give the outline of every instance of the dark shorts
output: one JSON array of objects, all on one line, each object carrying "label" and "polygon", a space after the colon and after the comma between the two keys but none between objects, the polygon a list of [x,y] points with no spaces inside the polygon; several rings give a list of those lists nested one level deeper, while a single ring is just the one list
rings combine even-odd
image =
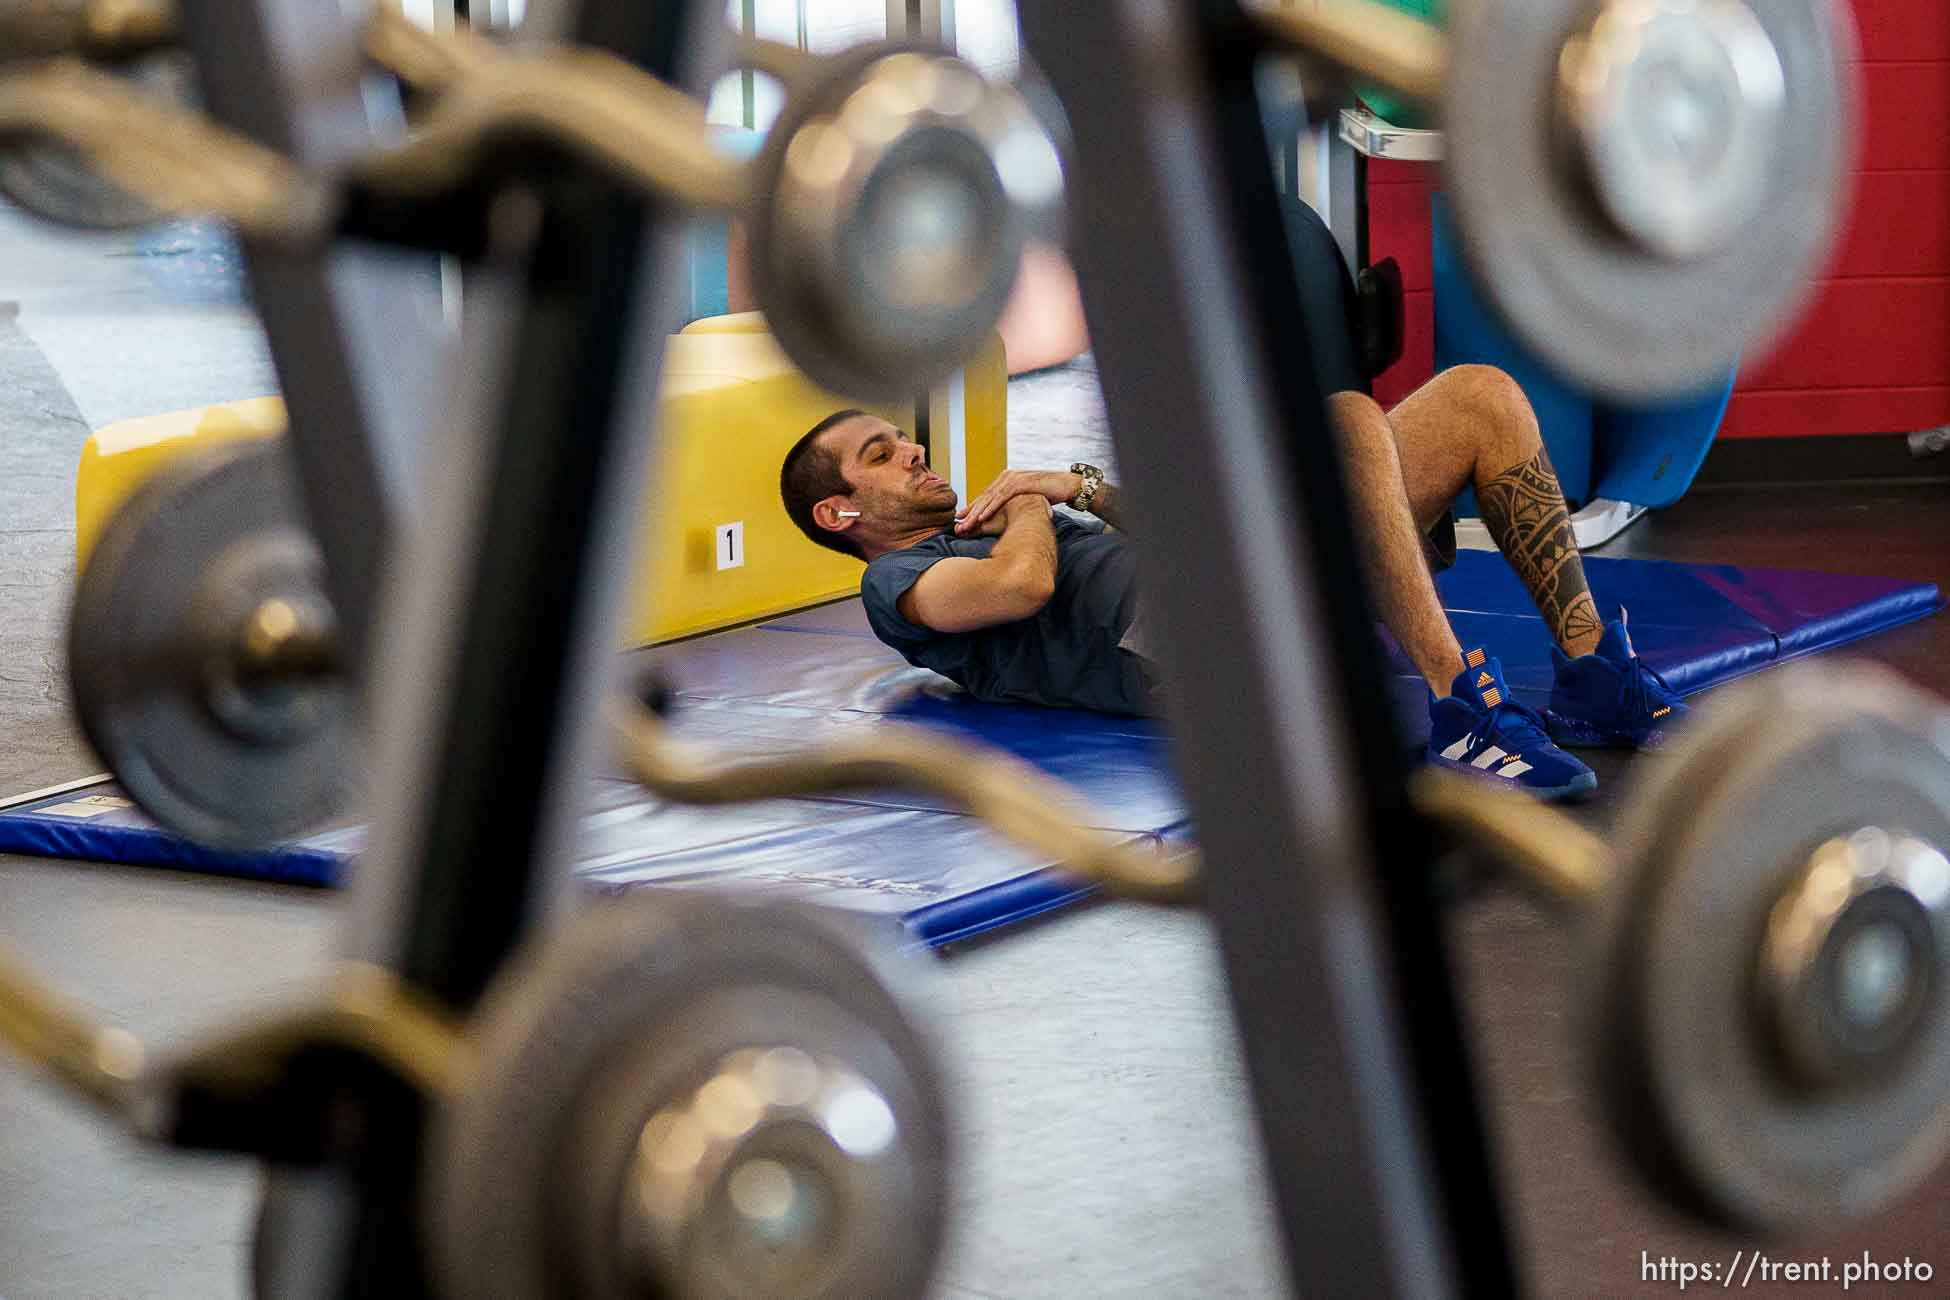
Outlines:
[{"label": "dark shorts", "polygon": [[1440,573],[1453,566],[1457,557],[1456,521],[1453,511],[1445,511],[1443,515],[1424,535],[1424,552],[1432,572]]}]

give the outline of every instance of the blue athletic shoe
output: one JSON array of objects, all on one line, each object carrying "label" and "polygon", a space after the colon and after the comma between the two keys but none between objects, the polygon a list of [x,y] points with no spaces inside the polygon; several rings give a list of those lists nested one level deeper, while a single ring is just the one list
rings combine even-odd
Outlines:
[{"label": "blue athletic shoe", "polygon": [[1625,610],[1621,609],[1619,619],[1606,625],[1596,652],[1574,659],[1551,646],[1556,681],[1544,717],[1553,737],[1562,745],[1584,748],[1656,749],[1686,720],[1689,710],[1660,676],[1642,663],[1632,647]]},{"label": "blue athletic shoe", "polygon": [[1504,680],[1499,662],[1478,649],[1465,653],[1463,670],[1455,679],[1450,697],[1430,700],[1431,732],[1427,750],[1428,762],[1481,778],[1505,781],[1547,801],[1566,799],[1595,790],[1597,777],[1584,763],[1554,745],[1538,713],[1514,700]]}]

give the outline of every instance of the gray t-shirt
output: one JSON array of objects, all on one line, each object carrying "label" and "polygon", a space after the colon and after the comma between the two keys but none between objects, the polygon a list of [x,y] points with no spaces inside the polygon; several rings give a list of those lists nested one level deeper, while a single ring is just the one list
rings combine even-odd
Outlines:
[{"label": "gray t-shirt", "polygon": [[1057,579],[1052,598],[1034,617],[969,633],[942,633],[910,622],[898,612],[898,601],[933,563],[952,556],[988,557],[998,538],[961,539],[948,529],[916,545],[878,557],[868,565],[862,583],[862,599],[874,633],[913,664],[944,674],[980,700],[1083,708],[1125,715],[1152,712],[1143,661],[1120,644],[1136,613],[1135,558],[1119,535],[1105,532],[1101,521],[1057,513],[1052,518],[1058,551]]}]

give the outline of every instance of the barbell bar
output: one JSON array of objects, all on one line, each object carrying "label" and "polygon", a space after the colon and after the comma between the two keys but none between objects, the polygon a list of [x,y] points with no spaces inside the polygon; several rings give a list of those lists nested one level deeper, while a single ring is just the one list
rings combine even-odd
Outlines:
[{"label": "barbell bar", "polygon": [[[1939,1163],[1950,1133],[1950,863],[1950,709],[1879,671],[1789,668],[1727,692],[1632,792],[1609,841],[1526,797],[1451,773],[1421,772],[1412,786],[1418,811],[1573,914],[1583,935],[1586,1047],[1599,1097],[1639,1172],[1677,1204],[1718,1225],[1775,1233],[1862,1216],[1888,1204]],[[1012,759],[897,731],[856,746],[742,764],[719,760],[671,741],[660,720],[633,702],[619,701],[611,723],[627,770],[663,799],[708,805],[904,782],[956,800],[1012,838],[1123,895],[1162,902],[1190,899],[1202,868],[1193,855],[1156,856],[1078,832],[1090,815],[1054,784]],[[263,658],[313,671],[332,662],[328,635],[276,615],[286,639]]]},{"label": "barbell bar", "polygon": [[[289,1008],[252,1013],[178,1051],[160,1054],[66,1002],[0,951],[0,1041],[149,1144],[257,1155],[286,1170],[316,1166],[342,1153],[346,1117],[360,1106],[406,1105],[432,1113],[423,1156],[423,1247],[444,1295],[587,1300],[902,1300],[920,1293],[942,1244],[951,1148],[935,1051],[892,995],[880,963],[807,907],[749,906],[720,898],[642,892],[588,909],[520,951],[464,1022],[388,972],[355,963],[335,968],[320,992]],[[270,1203],[258,1232],[284,1230]]]},{"label": "barbell bar", "polygon": [[314,830],[342,810],[356,763],[355,693],[341,658],[336,620],[324,587],[324,558],[299,520],[295,478],[281,442],[221,446],[172,465],[137,489],[105,526],[77,582],[68,636],[70,690],[83,731],[129,795],[162,825],[201,843],[228,849],[260,849]]},{"label": "barbell bar", "polygon": [[897,1300],[921,1294],[943,1239],[951,1153],[942,1086],[932,1048],[905,1014],[870,956],[806,908],[755,907],[708,896],[645,892],[584,912],[553,938],[518,955],[481,1001],[468,1030],[479,1067],[434,1121],[425,1153],[422,1203],[428,1253],[451,1300],[490,1294],[521,1300],[621,1300],[649,1296],[707,1300]]},{"label": "barbell bar", "polygon": [[[1598,1003],[1613,1009],[1589,1033],[1611,1064],[1598,1077],[1619,1122],[1649,1127],[1662,1140],[1632,1143],[1635,1156],[1659,1156],[1653,1179],[1712,1220],[1767,1227],[1860,1211],[1906,1185],[1898,1167],[1930,1165],[1940,1152],[1950,1010],[1937,988],[1950,964],[1945,914],[1950,878],[1941,850],[1950,840],[1950,731],[1940,703],[1860,669],[1817,680],[1788,670],[1732,694],[1632,795],[1613,843],[1525,797],[1447,773],[1421,772],[1413,788],[1419,810],[1585,919]],[[1192,899],[1201,868],[1192,855],[1157,855],[1078,831],[1095,819],[1060,786],[1012,759],[897,730],[860,744],[742,764],[720,760],[673,741],[660,719],[632,701],[618,700],[610,720],[624,767],[661,799],[709,805],[903,783],[955,800],[1024,846],[1124,896],[1162,902]],[[1692,1022],[1707,1014],[1724,1022],[1712,1041],[1762,1042],[1746,1076],[1702,1064],[1703,1077],[1753,1092],[1737,1103],[1712,1097],[1726,1114],[1754,1114],[1771,1086],[1819,1111],[1842,1100],[1873,1121],[1894,1110],[1912,1120],[1898,1149],[1888,1149],[1888,1123],[1866,1123],[1854,1148],[1842,1123],[1823,1150],[1852,1149],[1885,1190],[1872,1197],[1829,1165],[1778,1168],[1775,1183],[1726,1184],[1733,1152],[1682,1124],[1665,1056],[1702,1040]],[[166,693],[173,701],[222,680],[273,690],[277,675],[327,673],[337,667],[330,619],[301,616],[307,601],[274,589],[228,605],[234,611],[203,652],[149,661],[191,667]],[[1639,967],[1648,952],[1661,951],[1660,970],[1681,966],[1680,954],[1722,954],[1735,950],[1746,992],[1654,978]],[[1783,771],[1823,794],[1792,798],[1768,817],[1774,841],[1715,835],[1732,808],[1781,787]],[[1742,918],[1666,905],[1674,890],[1731,889],[1747,909]],[[100,718],[99,679],[78,670],[74,687],[84,718]],[[1823,773],[1807,755],[1844,743],[1851,765]],[[211,673],[207,659],[228,649],[245,666]],[[236,804],[210,798],[208,816],[236,816]],[[130,783],[147,807],[158,801],[143,784]],[[1716,988],[1721,1001],[1691,1003]],[[1663,1010],[1646,1010],[1655,987]],[[1670,1042],[1662,1030],[1688,1025]]]},{"label": "barbell bar", "polygon": [[[570,153],[621,182],[700,211],[742,213],[753,231],[753,280],[780,342],[816,383],[854,397],[893,400],[943,380],[985,344],[1013,286],[1024,242],[1055,228],[1063,173],[1054,145],[1020,97],[947,53],[886,43],[827,59],[795,58],[787,113],[756,162],[733,159],[712,147],[699,103],[608,53],[570,48],[510,51],[466,32],[438,35],[416,28],[388,4],[372,13],[365,44],[369,56],[427,94],[406,138],[356,159],[331,181],[306,175],[278,156],[185,110],[144,97],[114,76],[65,57],[0,75],[0,136],[14,137],[0,168],[47,156],[84,158],[96,175],[76,171],[74,187],[21,188],[25,205],[69,224],[118,225],[164,215],[218,215],[255,240],[315,248],[336,235],[347,186],[408,208],[473,185],[510,152],[535,144]],[[744,55],[784,68],[780,51],[746,45]]]},{"label": "barbell bar", "polygon": [[[162,824],[200,842],[231,848],[263,847],[314,828],[340,811],[354,761],[352,688],[316,549],[296,522],[295,483],[279,442],[253,442],[224,447],[172,467],[140,487],[111,519],[82,572],[70,620],[70,686],[83,730],[132,798]],[[915,729],[889,728],[872,741],[831,746],[819,753],[740,765],[698,753],[673,740],[662,720],[634,700],[618,697],[609,717],[620,758],[651,793],[676,802],[713,805],[904,784],[953,799],[1022,845],[1127,896],[1158,902],[1187,902],[1195,891],[1193,860],[1121,844],[1111,835],[1078,829],[1102,823],[1059,783],[1001,752],[972,751]]]},{"label": "barbell bar", "polygon": [[[1641,402],[1706,391],[1784,328],[1841,222],[1855,92],[1847,19],[1830,0],[1611,0],[1595,10],[1580,0],[1459,0],[1446,34],[1370,0],[1342,0],[1316,9],[1266,8],[1257,17],[1266,38],[1438,107],[1449,138],[1449,189],[1469,263],[1493,304],[1531,349],[1573,380],[1611,398]],[[419,137],[364,161],[360,180],[403,198],[461,182],[500,138],[544,137],[646,188],[715,211],[751,201],[758,287],[794,357],[828,387],[869,396],[911,391],[886,372],[925,353],[907,340],[947,340],[959,361],[987,328],[1020,249],[1019,222],[1046,229],[1060,189],[1060,162],[1022,105],[1005,91],[943,111],[976,73],[945,55],[811,57],[746,41],[740,57],[783,74],[791,123],[753,175],[705,145],[697,106],[613,59],[572,50],[517,57],[476,36],[420,32],[388,5],[374,10],[367,50],[409,83],[443,90]],[[120,150],[103,132],[43,115],[32,126],[76,145],[122,190],[147,195],[159,179],[138,174],[147,139]],[[869,103],[898,107],[908,133],[934,142],[926,159],[887,146],[885,126],[857,131]],[[70,218],[126,222],[130,213],[79,200],[54,186],[47,201]],[[156,207],[167,212],[208,211],[215,197],[164,187]],[[281,237],[321,238],[314,203]],[[229,210],[216,210],[263,235],[276,214]],[[885,183],[896,157],[907,183]]]},{"label": "barbell bar", "polygon": [[[1596,1078],[1615,1120],[1642,1133],[1628,1148],[1659,1185],[1712,1221],[1771,1228],[1864,1212],[1897,1193],[1942,1154],[1950,1073],[1950,864],[1950,716],[1939,702],[1866,669],[1815,674],[1786,669],[1731,693],[1633,792],[1611,841],[1520,795],[1449,773],[1421,772],[1413,786],[1418,810],[1582,918],[1596,1015],[1586,1037],[1606,1064]],[[290,726],[289,692],[321,692],[339,668],[331,619],[303,572],[275,560],[291,549],[255,526],[224,527],[198,541],[188,562],[169,558],[180,490],[166,480],[107,534],[77,600],[74,685],[80,716],[133,794],[170,824],[223,844],[247,841],[267,823],[232,769],[285,771],[286,784],[335,793],[349,761],[333,719]],[[1016,760],[894,728],[866,743],[737,764],[674,742],[659,717],[619,698],[610,719],[624,768],[661,799],[705,806],[903,783],[954,800],[1034,852],[1123,896],[1170,903],[1193,899],[1201,867],[1193,855],[1159,855],[1078,830],[1097,821],[1060,786]],[[183,479],[199,496],[276,501],[275,445],[260,445]],[[1741,1070],[1718,1058],[1675,1068],[1703,1043],[1732,1044]],[[1808,1115],[1828,1120],[1812,1154],[1793,1138]],[[133,580],[150,610],[132,626],[108,612],[135,598]],[[1734,1121],[1788,1116],[1757,1137]],[[1721,1114],[1729,1130],[1700,1129],[1688,1115]],[[323,794],[300,802],[315,817]]]},{"label": "barbell bar", "polygon": [[77,54],[90,61],[111,63],[137,58],[175,46],[180,38],[176,7],[165,0],[5,0],[0,5],[0,64]]},{"label": "barbell bar", "polygon": [[1372,0],[1338,0],[1317,9],[1266,8],[1257,19],[1273,40],[1436,108],[1446,135],[1447,189],[1470,269],[1499,313],[1531,351],[1579,384],[1610,399],[1639,402],[1695,395],[1724,382],[1742,358],[1763,350],[1790,322],[1817,265],[1837,237],[1845,208],[1857,94],[1850,17],[1831,0],[1459,0],[1444,34]]},{"label": "barbell bar", "polygon": [[1794,666],[1728,690],[1630,795],[1607,843],[1560,813],[1465,778],[1429,773],[1416,782],[1416,806],[1574,915],[1581,933],[1582,1035],[1594,1088],[1629,1161],[1672,1202],[1717,1226],[1770,1233],[1827,1227],[1874,1213],[1916,1186],[1950,1148],[1950,754],[1950,707],[1887,673],[1864,667]]}]

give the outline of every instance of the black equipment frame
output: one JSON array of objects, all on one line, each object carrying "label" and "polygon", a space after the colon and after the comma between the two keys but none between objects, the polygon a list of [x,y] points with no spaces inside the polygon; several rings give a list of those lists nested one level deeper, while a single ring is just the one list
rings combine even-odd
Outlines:
[{"label": "black equipment frame", "polygon": [[[1322,392],[1305,357],[1319,320],[1281,266],[1291,265],[1256,76],[1266,52],[1248,11],[1235,0],[1022,0],[1024,41],[1066,107],[1076,142],[1070,189],[1077,264],[1171,688],[1169,719],[1209,873],[1208,888],[1295,1288],[1310,1297],[1511,1296],[1520,1290],[1440,928],[1431,832],[1411,810]],[[652,422],[663,337],[675,322],[679,215],[565,159],[530,159],[490,191],[483,259],[468,281],[468,345],[454,402],[417,453],[423,524],[391,526],[380,436],[345,351],[354,326],[318,305],[332,287],[329,265],[249,255],[287,391],[315,522],[357,608],[374,607],[375,830],[356,877],[343,954],[383,966],[465,1010],[520,940],[560,914],[569,894],[567,835],[592,755]],[[273,104],[271,141],[313,162],[372,129],[344,98],[363,73],[320,97],[318,68],[356,57],[358,15],[300,0],[184,5],[212,112],[248,128]],[[355,1123],[272,1247],[274,1273],[316,1297],[427,1292],[411,1227],[421,1118],[410,1105]],[[697,92],[722,24],[721,5],[565,3],[530,10],[528,29],[616,52],[664,80]],[[305,428],[347,430],[331,456]],[[341,362],[306,377],[320,354]]]}]

